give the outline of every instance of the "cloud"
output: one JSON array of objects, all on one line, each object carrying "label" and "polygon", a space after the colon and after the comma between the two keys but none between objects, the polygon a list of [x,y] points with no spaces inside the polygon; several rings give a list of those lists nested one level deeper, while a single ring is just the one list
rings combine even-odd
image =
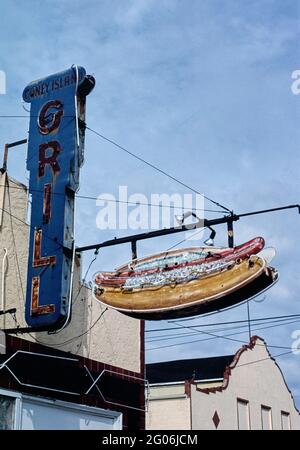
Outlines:
[{"label": "cloud", "polygon": [[130,26],[134,26],[140,24],[144,17],[150,12],[157,2],[154,0],[141,0],[138,2],[132,0],[124,11],[122,11],[122,16],[120,13],[117,17],[117,21],[120,25],[125,27]]},{"label": "cloud", "polygon": [[[238,212],[243,212],[299,202],[300,186],[299,163],[299,97],[291,94],[291,72],[298,68],[299,12],[294,1],[281,2],[270,0],[247,2],[228,1],[190,2],[149,0],[129,1],[109,0],[84,2],[77,0],[72,2],[55,0],[37,1],[12,0],[2,5],[2,13],[5,17],[0,30],[1,69],[7,74],[7,94],[0,96],[0,114],[26,114],[21,105],[21,90],[32,80],[64,69],[74,63],[81,64],[96,77],[97,87],[87,100],[87,121],[90,126],[200,191]],[[234,225],[236,242],[240,243],[260,234],[278,250],[273,264],[280,269],[281,279],[269,292],[264,303],[251,303],[251,317],[265,317],[299,312],[299,274],[298,241],[299,217],[296,211],[291,211],[242,219]],[[97,196],[103,192],[117,193],[119,185],[128,185],[129,194],[138,192],[150,197],[152,192],[184,194],[190,192],[87,131],[86,142],[86,161],[81,173],[81,194]],[[92,201],[78,199],[77,245],[103,241],[132,231],[101,231],[96,228],[97,205]],[[199,357],[212,354],[211,341],[153,351],[150,358]],[[92,273],[99,269],[110,270],[130,258],[130,247],[124,246],[103,250],[94,264]],[[27,137],[28,119],[0,119],[1,144]],[[181,240],[181,235],[138,243],[139,256],[165,249]],[[25,181],[25,149],[10,154],[9,169],[11,175]],[[289,326],[262,331],[270,344],[290,343]],[[247,313],[244,305],[239,308],[197,321],[225,321],[245,319]],[[234,352],[240,343],[219,339],[214,342],[214,352],[221,354]],[[288,383],[299,390],[299,383],[295,378],[295,367],[284,363],[284,357],[278,363],[283,364]],[[217,227],[217,244],[226,245],[226,227]],[[83,259],[86,268],[90,254]],[[207,200],[205,207],[215,209]],[[246,333],[236,338],[248,339]]]}]

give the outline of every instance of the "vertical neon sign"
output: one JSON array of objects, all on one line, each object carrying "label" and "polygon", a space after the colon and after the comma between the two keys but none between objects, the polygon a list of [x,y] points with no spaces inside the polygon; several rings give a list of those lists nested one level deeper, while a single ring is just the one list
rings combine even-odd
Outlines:
[{"label": "vertical neon sign", "polygon": [[32,196],[31,213],[31,221],[26,298],[26,322],[33,327],[47,327],[55,329],[63,325],[70,316],[70,306],[72,283],[72,268],[74,256],[74,210],[75,194],[79,187],[79,169],[83,162],[84,130],[83,124],[85,119],[85,100],[95,83],[93,77],[88,76],[82,67],[73,67],[65,71],[31,83],[24,89],[23,100],[31,104],[27,162],[27,169],[30,173],[29,190]]}]

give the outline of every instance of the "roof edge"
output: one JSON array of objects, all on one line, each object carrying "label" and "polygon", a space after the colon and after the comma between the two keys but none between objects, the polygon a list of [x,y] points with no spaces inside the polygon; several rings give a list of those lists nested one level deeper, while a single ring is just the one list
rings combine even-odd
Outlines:
[{"label": "roof edge", "polygon": [[[242,346],[235,354],[231,363],[227,366],[226,366],[224,370],[223,381],[222,385],[218,387],[206,388],[200,388],[196,386],[196,390],[207,394],[212,393],[220,392],[224,390],[228,387],[229,383],[230,377],[232,374],[232,370],[235,368],[239,361],[241,356],[245,351],[253,349],[256,343],[257,339],[262,339],[258,336],[252,336],[249,343]],[[191,382],[192,384],[196,384],[192,381]]]},{"label": "roof edge", "polygon": [[[300,412],[297,407],[292,393],[286,381],[282,371],[275,358],[271,354],[268,348],[266,341],[258,335],[255,335],[250,338],[250,342],[242,346],[236,353],[231,364],[225,367],[224,372],[224,376],[222,385],[218,387],[204,388],[200,388],[196,386],[196,390],[203,393],[208,394],[212,393],[221,392],[227,389],[232,371],[237,365],[239,361],[242,354],[246,351],[251,350],[256,346],[257,340],[261,340],[263,342],[270,359],[273,361],[280,372],[284,383],[290,395],[293,402],[295,408],[300,416]],[[190,384],[197,384],[191,379]]]}]

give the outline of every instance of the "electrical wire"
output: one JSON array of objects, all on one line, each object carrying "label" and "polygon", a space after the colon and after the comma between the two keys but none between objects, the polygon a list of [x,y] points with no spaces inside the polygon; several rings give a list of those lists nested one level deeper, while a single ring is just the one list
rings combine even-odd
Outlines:
[{"label": "electrical wire", "polygon": [[[30,228],[35,230],[35,227],[32,226],[22,219],[16,216],[10,212],[6,210],[5,209],[0,207],[0,210],[7,214],[12,218],[18,221],[24,225]],[[52,241],[56,244],[61,248],[65,247],[60,243],[46,234],[44,232],[42,236]]]},{"label": "electrical wire", "polygon": [[[0,115],[0,118],[26,118],[28,119],[33,118],[37,118],[41,116],[37,115]],[[73,117],[71,118],[75,119],[75,116],[73,115],[64,115],[64,117]],[[49,114],[44,117],[46,118],[52,116],[52,113],[49,113]]]},{"label": "electrical wire", "polygon": [[[217,339],[219,338],[232,341],[235,342],[241,343],[245,345],[247,343],[244,341],[232,338],[230,337],[236,335],[243,334],[247,333],[247,331],[243,331],[235,333],[232,333],[228,335],[216,335],[216,334],[198,330],[197,331],[202,334],[212,336],[209,338],[184,342],[162,346],[149,348],[147,351],[158,350],[158,349],[175,347],[181,345],[186,345]],[[280,326],[282,326],[293,323],[298,323],[300,320],[300,319],[293,321],[292,321],[288,323],[273,325],[268,327],[262,327],[253,329],[253,331],[257,331],[259,330],[272,328]],[[285,349],[289,349],[291,347],[272,345],[270,345],[268,343],[268,347]]]},{"label": "electrical wire", "polygon": [[[274,360],[279,357],[294,353],[294,351],[293,350],[289,350],[289,351],[278,354],[273,356],[273,355],[268,356],[268,357],[255,360],[247,362],[242,364],[238,363],[235,367],[235,369],[245,366],[248,366],[256,363],[265,361],[270,360]],[[261,345],[265,347],[268,349],[269,345],[265,344],[267,345]],[[258,343],[254,344],[257,345],[257,344]]]},{"label": "electrical wire", "polygon": [[[14,248],[14,252],[16,260],[16,265],[18,270],[18,274],[22,290],[22,300],[24,306],[25,304],[25,296],[21,276],[20,266],[19,263],[17,250],[15,240],[13,226],[11,220],[11,229],[13,238]],[[100,319],[106,310],[104,310],[98,318],[89,329],[85,331],[85,332],[66,341],[68,343],[73,340],[85,335],[87,333],[93,328]],[[30,225],[15,216],[7,211],[3,209],[3,211],[9,214],[10,218],[14,218],[20,221],[25,225],[30,226]],[[35,342],[43,345],[47,345],[46,343],[38,340],[31,333],[27,333]],[[85,279],[93,263],[97,259],[97,255],[91,262],[86,272]],[[8,203],[11,211],[11,203],[9,187],[9,182],[8,185]],[[79,297],[81,290],[83,286],[83,282],[80,287],[79,291],[74,301]],[[20,323],[19,323],[15,317],[15,320],[17,327],[21,327]],[[65,345],[66,343],[55,343],[55,346]]]},{"label": "electrical wire", "polygon": [[[280,319],[287,319],[296,317],[300,317],[300,314],[290,314],[292,315],[271,316],[264,317],[255,319],[250,319],[251,322]],[[221,322],[205,324],[197,324],[193,325],[194,328],[199,327],[215,326],[222,325],[230,325],[240,323],[245,323],[249,321],[247,320],[236,320],[238,321],[233,321]],[[145,333],[157,332],[164,331],[178,330],[178,328],[176,327],[165,327],[165,328],[146,330]],[[174,321],[169,321],[169,323],[174,323]]]},{"label": "electrical wire", "polygon": [[[82,337],[90,332],[100,320],[108,309],[107,306],[100,314],[96,320],[94,322],[87,330],[80,334],[72,337],[67,340],[63,342],[57,343],[53,343],[54,348],[58,347],[59,346],[64,346],[71,343],[76,340]],[[49,346],[51,344],[46,342],[36,341],[43,345],[45,345]]]},{"label": "electrical wire", "polygon": [[[87,129],[102,139],[110,143],[116,147],[120,149],[136,159],[142,162],[153,169],[164,175],[170,179],[185,187],[195,193],[203,196],[207,200],[226,211],[232,213],[230,209],[218,202],[201,193],[195,189],[173,176],[164,170],[144,159],[112,140],[103,135],[90,127],[86,126],[85,128]],[[10,115],[12,116],[6,115],[0,115],[0,118],[25,118],[36,117],[38,116]],[[64,116],[69,117],[75,118],[75,116]]]},{"label": "electrical wire", "polygon": [[[147,351],[156,350],[162,348],[169,348],[175,346],[210,340],[219,338],[228,339],[235,342],[243,343],[245,342],[240,340],[231,338],[230,336],[241,334],[245,334],[245,330],[238,333],[232,333],[228,335],[222,336],[200,330],[196,330],[196,332],[208,335],[212,337],[190,342],[179,343],[172,345],[151,348]],[[95,321],[86,331],[63,342],[59,343],[55,343],[55,347],[60,346],[64,346],[71,343],[76,340],[90,332],[94,327],[97,324],[108,308],[106,308],[98,317]],[[255,330],[267,329],[289,324],[299,322],[300,320],[296,320],[290,322],[282,323],[274,325],[274,324],[268,327],[262,327],[254,329]],[[188,329],[192,329],[197,327],[197,325],[193,326],[187,326],[176,323],[180,328]],[[98,255],[91,261],[84,278],[86,277],[90,268],[96,259]],[[43,345],[47,345],[47,343],[39,341],[34,337],[30,334],[34,341]],[[290,348],[288,347],[278,346],[272,345],[268,345],[268,347],[279,348]],[[74,301],[78,298],[83,285],[83,283],[77,295]],[[251,321],[257,321],[262,319],[254,319]],[[292,316],[298,316],[296,315],[289,315]],[[275,316],[277,318],[281,316]],[[211,324],[205,324],[208,325],[213,325]],[[248,322],[247,320],[243,322]],[[286,354],[292,352],[287,352]],[[13,216],[11,213],[11,217]]]},{"label": "electrical wire", "polygon": [[[79,297],[80,294],[84,285],[87,276],[91,267],[96,260],[98,255],[97,251],[95,258],[91,261],[81,282],[81,284],[78,292],[75,298],[72,302],[73,307]],[[102,315],[100,315],[95,323],[89,328],[87,332],[85,332],[82,334],[72,338],[69,339],[72,341],[83,336],[91,330],[100,319],[104,313],[106,311],[104,311]],[[50,345],[48,342],[48,344],[42,341],[40,341],[35,338],[31,335],[31,336],[35,341],[36,342],[43,345]],[[66,343],[56,343],[53,345],[57,346],[66,345]],[[63,331],[63,329],[61,329],[54,333],[48,333],[51,334],[57,334],[61,331]],[[78,347],[77,352],[80,351]],[[71,342],[66,342],[69,343]]]},{"label": "electrical wire", "polygon": [[[23,304],[25,304],[25,296],[24,291],[21,274],[18,256],[16,243],[12,218],[16,219],[16,218],[11,212],[11,208],[10,187],[8,178],[6,178],[7,189],[8,195],[8,204],[9,212],[8,212],[10,220],[10,225],[13,243],[13,249],[15,257],[16,262],[16,266],[19,280],[20,286],[21,287]],[[3,212],[7,212],[1,208]]]},{"label": "electrical wire", "polygon": [[[215,338],[219,338],[219,337],[232,341],[241,343],[245,343],[243,341],[232,338],[228,336],[220,336],[213,333],[201,330],[195,330],[199,333],[211,336]],[[276,324],[278,325],[268,326],[270,327],[259,328],[253,329],[255,330],[272,328],[278,326],[283,325],[287,325],[285,324]],[[181,326],[180,324],[176,324],[178,325],[182,328],[186,328],[193,329],[193,326]],[[269,347],[282,348],[288,348],[290,347],[286,347],[269,345]],[[298,319],[296,320],[290,323],[300,322],[300,319]],[[236,333],[239,334],[244,333],[242,332],[240,333]]]},{"label": "electrical wire", "polygon": [[[182,336],[193,336],[198,333],[196,332],[189,332],[178,334],[178,328],[176,333],[173,332],[168,334],[158,335],[146,337],[146,342],[151,342],[170,339],[175,338],[175,339]],[[221,325],[216,328],[210,329],[211,332],[217,332],[230,330],[237,329],[245,328],[249,325],[247,324],[242,324],[238,325],[228,326],[221,328]],[[255,325],[262,325],[278,323],[283,323],[287,322],[291,320],[291,318],[287,319],[269,320],[267,320]]]},{"label": "electrical wire", "polygon": [[[218,314],[221,312],[223,313],[242,306],[250,300],[248,299],[245,300],[240,302],[234,305],[227,307],[222,308],[212,312],[203,314],[201,316],[202,319]],[[196,320],[200,316],[194,316],[196,317],[192,317],[183,319],[175,319],[171,321],[167,321],[170,323],[174,323],[184,321]],[[256,295],[250,299],[251,301],[258,297],[261,294],[258,294]]]},{"label": "electrical wire", "polygon": [[[150,167],[161,173],[180,184],[196,193],[201,194],[197,191],[161,169],[157,167],[135,154],[126,149],[110,139],[109,139],[96,131],[88,127],[85,127],[97,135],[101,138],[109,142],[133,157],[146,164]],[[230,210],[219,203],[205,196],[204,197],[208,200],[225,210],[231,212]],[[210,335],[215,338],[226,338],[227,336],[214,335],[211,333],[205,332],[198,330],[195,331],[205,334]],[[86,334],[86,332],[82,334],[72,338],[67,341],[63,343],[57,344],[55,345],[63,345]],[[94,327],[97,322],[102,316],[107,309],[106,307],[99,317],[90,328],[87,332]],[[193,327],[183,326],[185,328],[193,329]],[[185,241],[186,239],[180,242],[174,246],[176,246]],[[235,339],[228,339],[238,342],[242,342]],[[10,217],[15,217],[11,214],[10,212]],[[25,224],[31,226],[25,222],[21,221]],[[15,219],[20,220],[19,217]],[[92,264],[96,258],[91,262]],[[180,326],[177,322],[176,325]],[[280,326],[278,325],[272,325],[275,326]],[[276,348],[279,348],[277,345]],[[5,210],[2,211],[6,212]],[[285,347],[280,347],[281,348]]]},{"label": "electrical wire", "polygon": [[[21,298],[19,295],[19,302],[25,309],[25,295],[22,281],[20,267],[18,255],[15,238],[12,220],[11,219],[14,218],[18,220],[15,216],[2,209],[3,211],[8,213],[10,217],[11,231],[12,232],[13,242],[13,250],[16,261],[17,270],[20,284],[22,293]],[[10,211],[11,211],[10,187],[8,178],[7,177],[8,197],[8,203]],[[17,319],[15,312],[12,316],[17,328],[21,328],[21,325]],[[27,334],[36,342],[39,343],[34,336],[30,333]],[[27,225],[28,225],[26,222],[22,221],[23,222]]]},{"label": "electrical wire", "polygon": [[181,181],[153,164],[147,161],[124,147],[100,133],[87,126],[86,125],[86,129],[87,129],[104,140],[108,142],[138,160],[143,163],[174,181],[186,188],[197,194],[203,195],[204,198],[217,206],[230,213],[232,213],[232,211],[223,205],[208,197],[200,193],[200,192]]},{"label": "electrical wire", "polygon": [[[99,196],[87,196],[83,195],[75,194],[75,198],[78,199],[91,200],[95,201],[100,200],[108,202],[116,203],[127,204],[131,206],[140,206],[157,207],[162,208],[177,209],[191,211],[195,211],[208,212],[217,213],[221,214],[224,211],[202,208],[193,208],[181,207],[174,205],[167,205],[143,202],[132,202],[123,200],[111,199],[103,198]],[[44,190],[35,189],[31,189],[27,193],[31,194],[34,192],[44,193]],[[52,192],[52,195],[61,196],[61,195],[65,196],[65,193],[57,192]],[[11,189],[24,190],[22,187],[12,186]],[[30,189],[28,188],[26,185],[27,189]]]},{"label": "electrical wire", "polygon": [[[20,221],[24,224],[30,227],[30,225],[26,223],[26,222],[19,218],[18,218],[11,213],[3,209],[3,211],[10,215],[10,217],[12,217]],[[181,326],[182,328],[187,328],[192,329],[197,327],[197,325],[196,325],[192,327],[185,326]],[[214,335],[215,338],[222,338],[222,337],[226,338],[227,337]],[[94,258],[94,260],[92,260],[88,269],[89,270],[93,262],[94,262],[96,258]],[[79,295],[82,288],[82,285],[81,288],[75,300],[77,299]],[[203,332],[201,333],[208,334],[210,333]],[[243,341],[240,341],[235,340],[233,341],[241,342]],[[23,293],[23,298],[24,296],[24,291]],[[151,330],[154,331],[158,331],[156,330]],[[9,198],[10,200],[10,196],[9,194]],[[58,244],[56,241],[54,242]],[[171,322],[169,323],[173,323],[175,322]],[[198,330],[197,330],[198,332],[200,331]],[[19,276],[20,278],[20,273]],[[86,278],[87,274],[85,277]],[[174,328],[177,329],[179,328]],[[232,340],[234,339],[229,339]],[[51,237],[50,239],[52,239]],[[177,325],[177,323],[175,324]],[[149,331],[151,331],[150,329]],[[23,292],[23,289],[22,290]],[[24,299],[23,300],[24,302]],[[179,324],[178,325],[180,326]]]},{"label": "electrical wire", "polygon": [[[99,252],[95,252],[95,256],[93,260],[90,263],[81,282],[81,284],[78,292],[75,298],[72,302],[73,307],[79,297],[89,272],[93,264],[96,260]],[[104,310],[93,325],[85,332],[80,335],[70,338],[71,341],[75,340],[78,338],[82,337],[90,331],[96,324],[100,319],[104,313],[106,311]],[[32,336],[35,341],[36,342],[43,345],[50,345],[50,343],[46,343],[38,340]],[[61,345],[66,345],[66,341],[63,343],[56,343],[53,345],[63,346]],[[63,330],[60,330],[56,333],[52,333],[54,334],[58,334],[58,333]],[[77,352],[80,351],[78,347]],[[67,342],[67,343],[71,343],[72,342]]]},{"label": "electrical wire", "polygon": [[[157,336],[146,338],[146,342],[148,343],[157,342],[168,340],[177,339],[183,337],[189,337],[197,335],[197,334],[196,330],[195,332],[183,333],[178,334],[178,332],[176,333],[169,334],[158,336]],[[243,324],[245,325],[239,325],[231,326],[223,328],[218,328],[212,329],[209,331],[213,332],[217,332],[233,330],[237,330],[243,328],[248,328],[248,324]],[[271,320],[273,321],[268,320],[264,322],[262,322],[256,325],[263,325],[274,324],[276,323],[284,325],[290,321],[292,319],[282,319],[278,320]]]},{"label": "electrical wire", "polygon": [[204,231],[206,227],[204,227],[200,229],[195,232],[191,235],[180,241],[176,243],[167,249],[166,252],[168,252],[174,248],[175,248],[179,245],[187,241],[188,240],[189,240],[196,235],[203,232]]},{"label": "electrical wire", "polygon": [[[293,350],[289,350],[291,351],[281,353],[277,355],[272,356],[268,356],[268,357],[257,360],[251,361],[247,363],[239,364],[236,367],[235,365],[235,369],[241,367],[251,365],[260,362],[265,361],[270,359],[273,360],[276,358],[290,354],[294,353],[294,351]],[[269,347],[268,344],[267,347]]]},{"label": "electrical wire", "polygon": [[[289,350],[289,351],[278,354],[273,356],[273,355],[268,356],[268,357],[255,360],[247,362],[242,364],[238,363],[235,367],[235,369],[242,367],[251,365],[256,363],[265,361],[269,360],[273,360],[273,361],[277,358],[283,356],[294,353],[294,351],[293,350]],[[262,346],[263,346],[268,350],[269,345],[262,344]],[[257,344],[258,343],[254,344],[257,345]]]},{"label": "electrical wire", "polygon": [[98,251],[95,255],[94,259],[91,261],[89,265],[81,282],[81,285],[79,290],[75,298],[72,303],[73,303],[74,306],[76,302],[86,281],[86,279],[91,268],[93,264],[96,260],[98,256]]}]

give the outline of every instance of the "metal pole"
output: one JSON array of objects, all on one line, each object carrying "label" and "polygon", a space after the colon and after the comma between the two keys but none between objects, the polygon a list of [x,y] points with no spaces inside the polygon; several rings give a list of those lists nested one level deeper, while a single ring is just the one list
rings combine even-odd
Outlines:
[{"label": "metal pole", "polygon": [[273,212],[283,210],[294,208],[298,208],[299,215],[300,213],[300,204],[292,204],[294,205],[289,205],[281,207],[272,208],[270,209],[260,210],[252,212],[245,213],[241,214],[238,215],[239,218],[242,217],[250,216],[260,214],[271,212]]},{"label": "metal pole", "polygon": [[22,139],[24,140],[21,140],[10,143],[5,144],[4,148],[4,152],[3,165],[1,169],[0,169],[2,173],[6,172],[7,170],[8,152],[9,148],[12,148],[17,146],[22,145],[27,143],[27,139]]},{"label": "metal pole", "polygon": [[134,239],[131,243],[132,256],[132,260],[138,259],[137,258],[137,243]]},{"label": "metal pole", "polygon": [[233,222],[238,220],[243,217],[272,212],[295,208],[297,208],[300,215],[300,204],[294,204],[286,206],[262,210],[240,214],[235,214],[231,213],[230,215],[219,218],[208,220],[209,219],[199,220],[192,225],[184,225],[161,230],[157,230],[146,233],[137,234],[120,238],[116,238],[96,244],[77,248],[76,252],[81,252],[111,246],[127,243],[131,243],[134,241],[143,240],[172,234],[199,228],[202,227],[207,227],[227,223],[228,231],[228,240],[230,248],[234,245],[233,232]]},{"label": "metal pole", "polygon": [[239,220],[239,217],[235,215],[231,215],[220,218],[208,220],[204,219],[189,225],[185,225],[159,230],[152,231],[150,232],[137,234],[120,238],[116,238],[96,244],[82,247],[79,247],[75,250],[79,253],[80,252],[111,246],[127,243],[131,243],[135,241],[143,240],[177,233],[185,231],[191,231],[191,230],[203,227],[207,227],[219,224],[227,223],[229,221],[234,221]]},{"label": "metal pole", "polygon": [[249,344],[251,341],[251,329],[250,314],[249,300],[247,300],[247,310],[248,326],[249,340]]},{"label": "metal pole", "polygon": [[2,173],[6,172],[7,168],[8,151],[9,148],[7,143],[6,145],[5,143],[4,150],[3,166],[1,170]]},{"label": "metal pole", "polygon": [[233,227],[233,223],[232,221],[228,221],[227,223],[228,241],[228,246],[231,248],[235,247],[234,246],[234,240]]}]

